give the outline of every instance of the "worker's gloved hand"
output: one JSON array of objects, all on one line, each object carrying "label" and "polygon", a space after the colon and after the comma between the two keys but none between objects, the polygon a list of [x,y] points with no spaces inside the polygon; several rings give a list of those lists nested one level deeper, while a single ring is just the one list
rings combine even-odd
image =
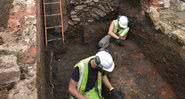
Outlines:
[{"label": "worker's gloved hand", "polygon": [[116,44],[120,45],[118,46],[123,46],[123,40],[121,39],[117,39],[116,42]]},{"label": "worker's gloved hand", "polygon": [[112,99],[122,99],[121,95],[117,90],[113,89],[110,91],[110,92]]}]

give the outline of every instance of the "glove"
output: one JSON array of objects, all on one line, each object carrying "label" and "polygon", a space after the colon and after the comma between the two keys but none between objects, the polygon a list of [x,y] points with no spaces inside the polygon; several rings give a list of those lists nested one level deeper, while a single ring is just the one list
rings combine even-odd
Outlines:
[{"label": "glove", "polygon": [[120,94],[117,90],[113,89],[110,91],[110,93],[112,98],[110,99],[122,99],[121,95]]},{"label": "glove", "polygon": [[118,39],[117,41],[116,39],[116,44],[121,45],[119,46],[123,46],[123,40],[122,39]]}]

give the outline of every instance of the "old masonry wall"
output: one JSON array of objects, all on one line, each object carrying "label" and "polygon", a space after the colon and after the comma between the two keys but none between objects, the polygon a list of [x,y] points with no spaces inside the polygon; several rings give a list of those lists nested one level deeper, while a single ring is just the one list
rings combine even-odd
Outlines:
[{"label": "old masonry wall", "polygon": [[1,0],[0,3],[1,12],[0,19],[1,23],[0,28],[0,99],[37,99],[37,93],[36,82],[37,60],[38,59],[37,54],[37,43],[38,45],[36,38],[37,32],[36,25],[36,0]]}]

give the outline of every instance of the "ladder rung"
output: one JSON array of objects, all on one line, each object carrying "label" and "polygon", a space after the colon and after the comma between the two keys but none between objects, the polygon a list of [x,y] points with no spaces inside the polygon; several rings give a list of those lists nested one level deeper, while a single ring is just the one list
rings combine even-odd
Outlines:
[{"label": "ladder rung", "polygon": [[48,42],[59,40],[61,40],[61,38],[58,38],[54,39],[49,39]]},{"label": "ladder rung", "polygon": [[49,29],[61,27],[63,26],[60,25],[56,26],[46,27],[46,29]]},{"label": "ladder rung", "polygon": [[58,16],[62,14],[58,13],[56,14],[44,15],[47,16]]},{"label": "ladder rung", "polygon": [[46,5],[55,4],[59,4],[61,2],[52,2],[48,3],[43,3]]}]

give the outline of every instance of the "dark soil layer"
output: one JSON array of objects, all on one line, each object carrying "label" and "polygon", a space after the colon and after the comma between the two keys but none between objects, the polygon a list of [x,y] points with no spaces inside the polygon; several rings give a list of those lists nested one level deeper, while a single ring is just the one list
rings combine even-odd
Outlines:
[{"label": "dark soil layer", "polygon": [[[54,88],[53,95],[53,99],[68,99],[68,85],[71,74],[72,69],[75,64],[82,59],[90,56],[94,54],[96,52],[95,48],[96,49],[94,45],[86,45],[80,44],[80,42],[75,39],[72,40],[74,41],[66,43],[66,45],[65,47],[61,47],[57,45],[59,45],[59,42],[55,42],[54,47],[52,46],[51,45],[51,50],[54,52],[52,64],[52,68],[53,76],[52,74]],[[59,47],[57,48],[56,48],[57,46]]]},{"label": "dark soil layer", "polygon": [[146,59],[150,61],[153,65],[153,66],[162,78],[171,86],[173,91],[176,95],[178,99],[185,99],[185,82],[184,84],[185,78],[185,63],[179,55],[181,51],[182,45],[178,44],[174,41],[159,31],[155,31],[153,24],[149,18],[147,18],[147,13],[146,16],[142,16],[140,12],[141,12],[141,4],[137,1],[123,0],[120,4],[119,14],[125,15],[129,16],[130,24],[131,26],[132,36],[131,40],[136,43],[138,47],[140,47],[141,52],[145,55]]},{"label": "dark soil layer", "polygon": [[0,16],[0,20],[1,24],[0,22],[0,27],[2,27],[6,28],[7,27],[7,23],[9,18],[9,12],[12,7],[12,4],[13,0],[0,0],[0,14],[1,12]]},{"label": "dark soil layer", "polygon": [[133,41],[137,42],[137,44],[141,49],[142,52],[151,63],[154,64],[154,67],[163,79],[171,86],[173,91],[179,99],[184,99],[185,97],[185,82],[184,84],[185,78],[185,63],[182,59],[179,54],[180,51],[182,46],[164,35],[159,31],[158,32],[153,29],[151,29],[152,25],[149,23],[143,22],[143,24],[133,30],[134,37]]},{"label": "dark soil layer", "polygon": [[124,47],[119,47],[115,45],[111,45],[110,48],[115,61],[116,67],[113,73],[109,75],[114,86],[117,86],[115,87],[123,92],[124,92],[126,99],[176,99],[174,94],[169,85],[163,80],[154,67],[156,66],[150,62],[145,56],[142,52],[141,48],[140,48],[135,44],[137,43],[132,40],[134,38],[130,37],[130,39],[126,41]]},{"label": "dark soil layer", "polygon": [[[138,44],[146,44],[136,37],[130,33],[129,38],[126,42],[125,40],[125,45],[123,46],[118,46],[112,43],[108,49],[113,56],[116,66],[114,71],[109,76],[113,85],[125,95],[126,99],[177,99],[169,84],[159,75],[160,72],[154,68],[160,66],[165,67],[168,65],[159,63],[155,63],[156,60],[152,60],[148,59],[148,54],[152,52],[152,51],[144,49],[144,47],[140,48],[137,44],[137,42],[141,42]],[[82,59],[95,54],[97,50],[96,46],[97,42],[91,42],[91,44],[81,44],[79,39],[76,36],[75,38],[71,38],[69,39],[71,40],[66,43],[65,47],[61,47],[59,43],[60,42],[56,42],[50,43],[50,49],[54,54],[53,53],[52,68],[52,81],[54,86],[53,93],[53,99],[67,99],[68,97],[68,85],[72,69],[74,65]],[[105,95],[106,99],[110,99],[111,98],[107,97],[107,92]],[[150,44],[151,47],[154,44]],[[141,30],[139,33],[142,34]],[[157,57],[161,57],[160,55]],[[171,64],[175,65],[175,63]]]},{"label": "dark soil layer", "polygon": [[[155,30],[149,20],[145,17],[140,15],[140,6],[138,1],[132,2],[127,2],[127,0],[123,0],[120,4],[120,9],[119,14],[128,15],[130,20],[131,30],[129,34],[129,38],[124,42],[124,46],[121,47],[114,44],[111,44],[108,49],[113,56],[116,65],[115,69],[109,76],[113,85],[114,85],[116,89],[121,91],[125,95],[126,99],[185,99],[185,67],[185,62],[180,58],[179,53],[181,46],[177,44],[167,37],[160,32]],[[52,69],[52,75],[53,93],[53,99],[68,99],[68,85],[72,69],[74,65],[82,59],[94,55],[97,51],[97,42],[102,36],[106,32],[108,24],[100,25],[98,22],[93,25],[86,26],[91,29],[83,30],[73,31],[73,33],[66,33],[68,38],[64,47],[59,44],[60,41],[50,43],[50,50],[53,54],[51,65]],[[105,99],[110,99],[109,95],[105,91]],[[80,38],[81,33],[79,32],[84,32],[84,37]],[[82,44],[82,42],[86,42],[88,44]]]}]

